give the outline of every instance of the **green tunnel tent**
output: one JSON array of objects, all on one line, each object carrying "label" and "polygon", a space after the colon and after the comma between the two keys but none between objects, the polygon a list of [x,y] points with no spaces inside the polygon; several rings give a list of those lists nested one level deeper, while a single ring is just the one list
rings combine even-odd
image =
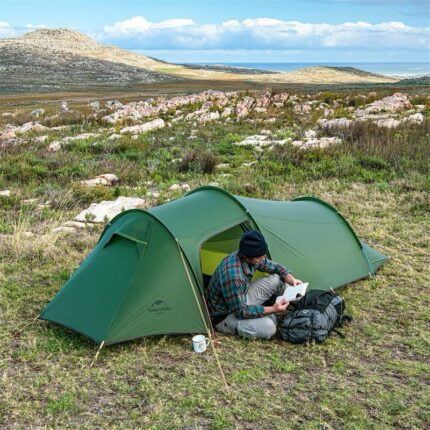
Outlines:
[{"label": "green tunnel tent", "polygon": [[63,287],[41,313],[40,318],[59,324],[81,333],[99,343],[112,344],[155,334],[206,333],[210,327],[210,320],[203,297],[205,275],[211,275],[222,258],[237,249],[243,230],[258,229],[265,235],[269,246],[269,257],[286,266],[299,278],[310,283],[311,288],[327,289],[335,288],[373,274],[388,258],[360,241],[346,220],[330,205],[316,198],[301,198],[290,201],[270,201],[234,196],[219,188],[207,186],[193,190],[183,197],[146,211],[137,209],[122,212],[109,222],[95,247]]}]

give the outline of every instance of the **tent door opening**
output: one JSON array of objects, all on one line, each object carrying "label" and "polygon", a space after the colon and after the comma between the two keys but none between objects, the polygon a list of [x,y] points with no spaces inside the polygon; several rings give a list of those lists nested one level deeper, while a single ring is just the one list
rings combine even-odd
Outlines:
[{"label": "tent door opening", "polygon": [[[201,247],[200,252],[200,260],[204,283],[204,287],[207,288],[212,275],[221,261],[228,255],[234,251],[238,250],[241,236],[246,231],[252,230],[255,228],[251,222],[247,220],[247,222],[234,226],[206,240]],[[253,277],[260,277],[265,275],[257,271]]]}]

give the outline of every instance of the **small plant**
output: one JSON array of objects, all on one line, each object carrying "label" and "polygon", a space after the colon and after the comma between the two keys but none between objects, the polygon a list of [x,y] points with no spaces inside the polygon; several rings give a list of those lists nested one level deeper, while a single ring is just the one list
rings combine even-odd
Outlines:
[{"label": "small plant", "polygon": [[178,170],[181,172],[187,172],[189,171],[199,173],[213,173],[215,169],[217,162],[217,158],[212,152],[206,151],[192,150],[184,155],[178,166]]}]

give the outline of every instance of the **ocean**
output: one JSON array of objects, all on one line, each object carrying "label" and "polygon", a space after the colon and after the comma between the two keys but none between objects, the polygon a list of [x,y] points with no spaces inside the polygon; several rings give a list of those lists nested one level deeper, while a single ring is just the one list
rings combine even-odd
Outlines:
[{"label": "ocean", "polygon": [[426,75],[430,75],[430,62],[345,62],[340,62],[290,63],[250,63],[218,62],[216,63],[193,63],[196,64],[206,64],[211,65],[216,64],[221,65],[241,67],[278,71],[291,71],[306,67],[317,66],[353,67],[366,71],[390,76],[415,77]]}]

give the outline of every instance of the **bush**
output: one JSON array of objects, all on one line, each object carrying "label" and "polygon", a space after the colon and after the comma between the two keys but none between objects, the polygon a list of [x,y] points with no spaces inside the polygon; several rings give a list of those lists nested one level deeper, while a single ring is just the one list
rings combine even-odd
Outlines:
[{"label": "bush", "polygon": [[178,166],[178,170],[181,172],[190,172],[188,171],[199,173],[213,173],[215,169],[217,163],[217,159],[215,155],[208,151],[193,150],[188,152],[183,156],[181,161]]}]

